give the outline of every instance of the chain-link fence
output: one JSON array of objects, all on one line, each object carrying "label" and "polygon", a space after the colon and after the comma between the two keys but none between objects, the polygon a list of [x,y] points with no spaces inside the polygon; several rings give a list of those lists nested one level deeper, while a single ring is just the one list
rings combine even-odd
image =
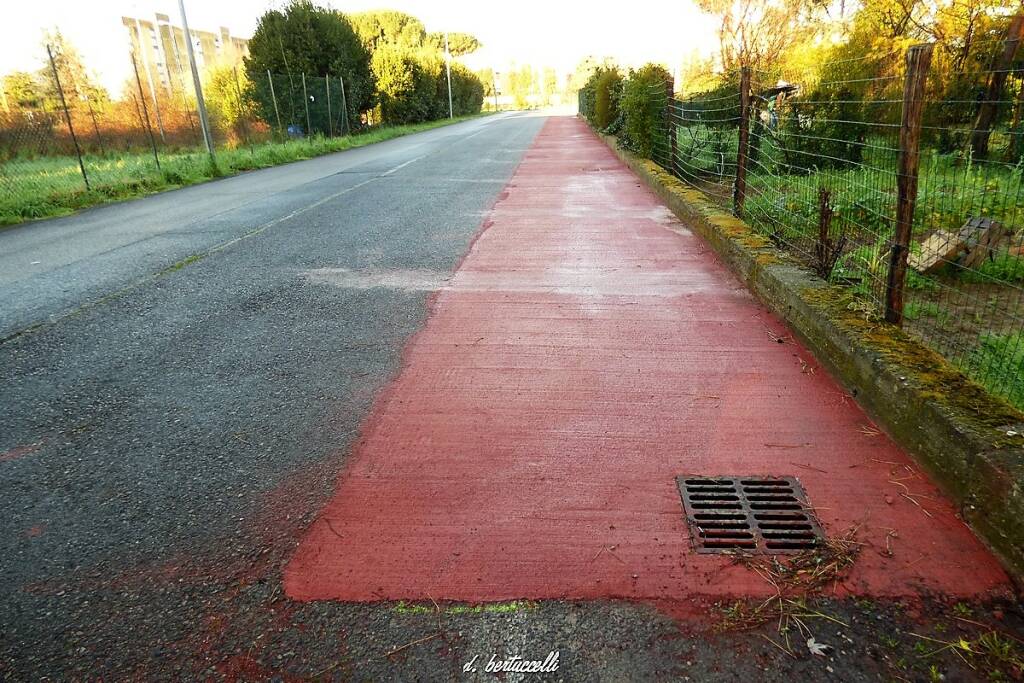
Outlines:
[{"label": "chain-link fence", "polygon": [[205,147],[194,87],[187,72],[170,72],[170,82],[155,83],[141,60],[129,57],[129,77],[118,97],[76,81],[74,72],[62,67],[60,54],[53,50],[53,60],[44,50],[41,62],[48,65],[22,93],[5,92],[0,117],[0,225],[65,212],[102,200],[181,185],[219,173],[270,165],[268,142],[309,147],[300,157],[332,148],[330,138],[346,135],[361,127],[360,115],[347,100],[343,75],[259,74],[251,80],[242,65],[213,67],[203,74],[202,87],[217,164],[213,166]]},{"label": "chain-link fence", "polygon": [[[1005,36],[971,42],[958,39],[812,66],[799,74],[744,69],[717,75],[718,87],[667,100],[662,124],[653,133],[652,160],[744,218],[756,230],[827,279],[855,293],[866,314],[898,324],[940,352],[987,388],[1024,408],[1024,212],[1021,183],[1024,160],[1024,51],[1018,54],[1023,22],[1017,17]],[[593,93],[581,93],[580,110],[585,114],[593,108]],[[662,88],[650,88],[652,101],[664,96]]]}]

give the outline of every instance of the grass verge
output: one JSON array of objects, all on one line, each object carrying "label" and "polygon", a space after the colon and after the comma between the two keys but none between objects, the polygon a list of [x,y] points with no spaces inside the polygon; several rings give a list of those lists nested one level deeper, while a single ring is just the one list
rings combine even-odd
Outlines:
[{"label": "grass verge", "polygon": [[313,137],[305,139],[263,143],[217,150],[215,167],[205,152],[193,151],[162,153],[158,169],[151,153],[136,152],[112,156],[87,156],[83,159],[92,189],[86,190],[75,157],[49,157],[34,159],[13,159],[0,166],[0,226],[16,224],[29,220],[65,215],[84,208],[182,187],[246,171],[274,166],[359,147],[479,117],[485,113],[410,125],[377,128],[364,133],[334,138]]},{"label": "grass verge", "polygon": [[[982,337],[980,344],[969,357],[967,365],[981,370],[978,374],[983,385],[992,390],[1004,393],[1009,401],[1018,407],[1024,408],[1024,332],[1009,334],[987,334]],[[989,377],[1007,378],[996,386],[991,386],[984,381]]]}]

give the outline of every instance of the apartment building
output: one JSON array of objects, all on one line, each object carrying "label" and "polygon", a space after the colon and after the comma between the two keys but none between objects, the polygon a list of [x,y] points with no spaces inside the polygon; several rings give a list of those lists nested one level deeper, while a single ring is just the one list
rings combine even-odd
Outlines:
[{"label": "apartment building", "polygon": [[[137,57],[140,72],[144,72],[153,86],[169,93],[192,88],[184,30],[171,22],[168,15],[157,13],[153,20],[134,17],[122,17],[122,22],[128,32],[131,46]],[[222,27],[216,32],[192,29],[190,33],[197,63],[200,73],[204,68],[223,64],[240,65],[243,57],[248,54],[248,40],[231,35],[228,28]]]}]

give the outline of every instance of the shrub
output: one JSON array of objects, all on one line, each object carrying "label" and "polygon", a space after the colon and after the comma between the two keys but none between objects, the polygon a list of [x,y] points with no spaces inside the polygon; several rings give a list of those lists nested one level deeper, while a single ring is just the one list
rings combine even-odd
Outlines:
[{"label": "shrub", "polygon": [[593,71],[579,92],[579,111],[588,121],[591,125],[600,130],[605,128],[617,117],[618,103],[616,94],[621,85],[622,78],[617,67],[610,67],[600,66]]},{"label": "shrub", "polygon": [[618,104],[616,95],[623,78],[616,69],[609,69],[601,72],[595,83],[593,125],[600,130],[607,128],[618,116]]},{"label": "shrub", "polygon": [[404,124],[425,121],[436,117],[439,113],[436,100],[437,85],[436,80],[436,65],[424,64],[408,49],[390,44],[377,46],[372,56],[371,67],[377,83],[378,99],[383,121],[389,124]]},{"label": "shrub", "polygon": [[[444,61],[435,51],[425,48],[413,49],[393,44],[381,44],[375,49],[372,60],[372,69],[377,82],[379,106],[383,121],[389,124],[405,124],[422,122],[448,116],[448,84]],[[455,116],[477,113],[481,110],[484,88],[479,78],[459,63],[452,62],[451,67],[451,84],[452,108]]]},{"label": "shrub", "polygon": [[344,76],[348,121],[356,124],[359,120],[359,113],[371,107],[374,89],[374,80],[370,70],[370,55],[346,17],[332,10],[314,4],[308,0],[293,0],[281,10],[270,10],[260,17],[257,27],[248,45],[249,55],[244,59],[248,78],[255,85],[250,91],[263,121],[276,121],[276,112],[267,81],[267,71],[276,74],[292,74],[288,89],[281,88],[275,93],[281,114],[292,122],[305,122],[303,117],[304,103],[300,88],[295,88],[293,81],[304,73],[308,76]]},{"label": "shrub", "polygon": [[632,71],[623,85],[621,100],[619,104],[623,119],[619,139],[621,144],[643,156],[649,158],[657,145],[662,144],[666,134],[663,121],[664,111],[667,104],[666,83],[670,82],[671,76],[663,67],[653,64],[647,64],[638,70]]},{"label": "shrub", "polygon": [[461,64],[453,61],[451,65],[452,91],[454,115],[459,116],[479,113],[482,107],[485,87],[480,77]]}]

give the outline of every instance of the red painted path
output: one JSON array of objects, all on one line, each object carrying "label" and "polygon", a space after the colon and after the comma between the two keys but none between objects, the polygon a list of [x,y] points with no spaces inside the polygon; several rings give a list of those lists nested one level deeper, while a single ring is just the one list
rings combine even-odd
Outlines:
[{"label": "red painted path", "polygon": [[[838,534],[857,524],[866,545],[843,590],[883,597],[936,592],[969,597],[1005,586],[1003,571],[902,451],[874,428],[861,410],[797,343],[774,341],[787,333],[599,140],[576,118],[551,118],[537,137],[452,281],[436,296],[426,327],[411,340],[400,375],[379,398],[333,498],[301,543],[285,574],[285,589],[292,598],[349,600],[414,599],[481,601],[521,598],[597,598],[676,599],[771,594],[761,578],[723,557],[692,554],[674,477],[681,473],[795,475],[801,480],[827,531]],[[905,485],[928,513],[899,495]]]}]

